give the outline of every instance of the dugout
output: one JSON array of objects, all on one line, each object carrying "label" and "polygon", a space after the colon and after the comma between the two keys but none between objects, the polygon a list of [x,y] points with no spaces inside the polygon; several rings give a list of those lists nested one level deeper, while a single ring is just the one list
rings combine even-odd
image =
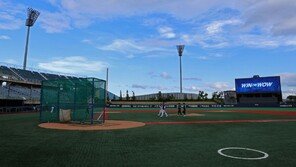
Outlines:
[{"label": "dugout", "polygon": [[40,109],[40,122],[70,122],[91,123],[91,124],[95,122],[100,123],[104,123],[104,116],[103,111],[105,106],[106,98],[106,81],[94,78],[73,78],[69,79],[62,79],[48,80],[42,81],[41,92],[41,97],[40,101],[41,105]]},{"label": "dugout", "polygon": [[282,100],[282,94],[281,89],[280,76],[262,77],[261,77],[257,75],[251,78],[243,78],[235,79],[235,83],[237,100],[238,104],[242,105],[261,106],[275,106],[279,104]]}]

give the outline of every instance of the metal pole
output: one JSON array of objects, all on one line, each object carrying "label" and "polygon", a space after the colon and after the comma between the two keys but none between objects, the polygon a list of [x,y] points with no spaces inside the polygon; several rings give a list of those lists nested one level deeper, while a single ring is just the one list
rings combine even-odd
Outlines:
[{"label": "metal pole", "polygon": [[182,65],[181,56],[179,56],[180,58],[180,91],[182,97]]},{"label": "metal pole", "polygon": [[44,83],[44,81],[41,81],[41,87],[40,102],[40,107],[39,111],[40,113],[39,118],[39,122],[43,122],[42,119],[42,114],[44,105],[43,98],[44,95],[42,94],[45,92],[43,92],[45,88]]},{"label": "metal pole", "polygon": [[108,81],[109,69],[107,67],[106,80],[106,93],[108,93]]},{"label": "metal pole", "polygon": [[31,26],[28,26],[27,31],[26,43],[25,50],[24,61],[23,65],[23,69],[26,70],[27,58],[28,47],[29,41],[30,27]]},{"label": "metal pole", "polygon": [[[104,109],[103,113],[104,111],[103,116],[103,123],[105,123],[106,115],[107,102],[108,90],[108,80],[109,76],[108,78],[109,74],[109,68],[107,68],[106,75],[105,91],[105,104]],[[109,98],[110,100],[110,97]]]},{"label": "metal pole", "polygon": [[77,98],[76,100],[77,94],[77,83],[75,83],[74,86],[75,90],[74,88],[74,105],[73,118],[72,120],[75,120],[76,108],[76,102]]},{"label": "metal pole", "polygon": [[92,104],[91,115],[91,124],[93,124],[94,114],[94,90],[95,92],[94,88],[95,84],[94,86],[94,78],[92,78],[92,96],[91,101],[92,99],[91,106]]}]

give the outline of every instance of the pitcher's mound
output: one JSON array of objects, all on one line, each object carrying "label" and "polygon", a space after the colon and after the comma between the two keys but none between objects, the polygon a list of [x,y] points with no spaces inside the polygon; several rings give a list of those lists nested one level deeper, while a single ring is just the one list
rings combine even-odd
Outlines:
[{"label": "pitcher's mound", "polygon": [[104,124],[98,124],[88,125],[84,124],[66,123],[45,123],[39,124],[39,127],[50,129],[69,130],[89,131],[94,130],[109,130],[124,129],[140,127],[145,126],[145,123],[139,122],[130,121],[112,120],[106,120]]},{"label": "pitcher's mound", "polygon": [[[204,114],[193,113],[189,113],[185,115],[188,117],[193,117],[200,116],[204,116]],[[176,114],[169,114],[173,116],[179,116]]]}]

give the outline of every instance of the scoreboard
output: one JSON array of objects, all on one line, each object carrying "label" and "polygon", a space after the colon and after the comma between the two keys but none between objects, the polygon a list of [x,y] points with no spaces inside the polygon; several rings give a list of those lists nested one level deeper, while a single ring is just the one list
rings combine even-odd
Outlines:
[{"label": "scoreboard", "polygon": [[263,93],[277,93],[281,94],[281,88],[280,77],[278,76],[274,76],[270,77],[261,77],[245,78],[235,79],[235,83],[236,91],[238,94],[244,94]]}]

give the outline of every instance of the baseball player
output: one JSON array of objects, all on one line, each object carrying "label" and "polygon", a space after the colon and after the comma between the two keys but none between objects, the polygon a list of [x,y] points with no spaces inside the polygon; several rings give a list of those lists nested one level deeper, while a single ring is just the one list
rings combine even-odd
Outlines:
[{"label": "baseball player", "polygon": [[177,113],[178,117],[180,115],[182,115],[181,108],[181,103],[178,103],[178,107],[177,105],[178,111],[178,115]]},{"label": "baseball player", "polygon": [[186,105],[187,104],[183,103],[183,116],[187,115],[186,114]]},{"label": "baseball player", "polygon": [[166,111],[165,112],[166,107],[164,102],[161,106],[160,104],[160,110],[158,116],[162,118],[164,114],[167,118],[168,116],[168,115]]}]

